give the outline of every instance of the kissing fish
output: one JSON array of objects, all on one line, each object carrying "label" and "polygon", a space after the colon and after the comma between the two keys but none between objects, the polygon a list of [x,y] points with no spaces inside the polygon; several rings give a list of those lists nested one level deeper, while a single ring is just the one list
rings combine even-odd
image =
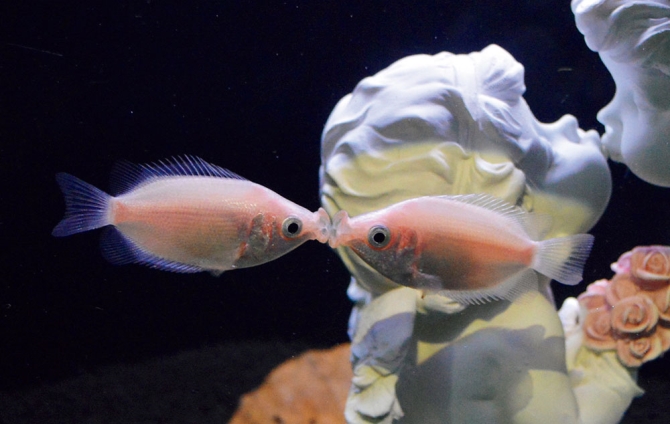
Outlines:
[{"label": "kissing fish", "polygon": [[227,270],[255,266],[275,259],[289,252],[309,240],[317,240],[324,243],[328,240],[330,220],[326,212],[321,208],[316,212],[312,212],[286,199],[267,188],[249,181],[229,171],[192,156],[186,156],[151,164],[139,165],[120,163],[113,173],[112,183],[116,195],[112,196],[69,174],[59,173],[56,177],[65,198],[66,206],[65,218],[52,231],[53,236],[65,236],[106,226],[101,245],[103,254],[113,264],[140,263],[158,269],[185,273],[207,271],[217,275]]},{"label": "kissing fish", "polygon": [[345,246],[352,249],[362,260],[380,273],[398,284],[431,293],[442,294],[462,304],[479,304],[487,301],[504,299],[511,300],[527,291],[538,288],[536,271],[564,284],[575,285],[581,281],[583,266],[590,252],[594,238],[588,233],[540,241],[549,226],[548,216],[530,213],[490,195],[476,194],[470,195],[421,197],[404,201],[380,210],[350,218],[345,210],[334,214],[329,243],[331,247]]}]

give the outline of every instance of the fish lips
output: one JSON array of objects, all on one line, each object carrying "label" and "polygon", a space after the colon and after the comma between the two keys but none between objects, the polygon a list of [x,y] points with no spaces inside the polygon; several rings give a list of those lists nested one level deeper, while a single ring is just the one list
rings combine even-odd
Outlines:
[{"label": "fish lips", "polygon": [[331,221],[329,215],[323,208],[319,208],[316,212],[305,211],[292,214],[292,215],[301,219],[303,226],[303,230],[299,236],[294,238],[295,241],[299,241],[301,244],[309,240],[315,240],[324,243],[328,243],[331,230]]},{"label": "fish lips", "polygon": [[353,233],[350,218],[348,214],[345,210],[339,210],[333,217],[329,233],[328,244],[334,249],[340,246],[346,246],[353,238]]},{"label": "fish lips", "polygon": [[332,229],[332,226],[330,218],[328,214],[324,208],[319,208],[318,211],[313,213],[314,223],[314,227],[312,230],[313,239],[323,243],[329,242]]}]

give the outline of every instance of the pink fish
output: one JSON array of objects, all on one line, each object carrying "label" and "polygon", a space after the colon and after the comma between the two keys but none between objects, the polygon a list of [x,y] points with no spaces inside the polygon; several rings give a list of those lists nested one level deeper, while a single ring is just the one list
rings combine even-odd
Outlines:
[{"label": "pink fish", "polygon": [[440,293],[462,304],[474,304],[497,299],[512,299],[529,290],[537,289],[536,271],[564,284],[573,285],[582,280],[582,270],[593,243],[593,235],[583,234],[540,241],[549,223],[544,215],[532,214],[489,195],[421,197],[401,202],[381,210],[350,218],[344,210],[334,216],[329,243],[332,247],[345,246],[350,248],[365,262],[384,276],[399,284],[432,293]]},{"label": "pink fish", "polygon": [[118,186],[117,195],[112,196],[68,174],[58,173],[57,180],[64,194],[67,208],[64,219],[53,229],[53,236],[63,236],[108,226],[102,241],[103,255],[114,264],[139,263],[160,269],[177,272],[209,271],[216,275],[226,270],[255,266],[278,258],[309,240],[328,241],[330,219],[323,209],[312,212],[284,198],[267,188],[249,181],[229,171],[192,156],[185,157],[147,165],[124,164],[117,169],[113,181]]}]

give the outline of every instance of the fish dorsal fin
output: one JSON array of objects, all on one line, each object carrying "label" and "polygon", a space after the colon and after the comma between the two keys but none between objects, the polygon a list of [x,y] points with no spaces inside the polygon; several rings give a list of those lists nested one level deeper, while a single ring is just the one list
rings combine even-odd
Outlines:
[{"label": "fish dorsal fin", "polygon": [[527,214],[527,212],[521,208],[492,195],[484,193],[478,194],[457,195],[447,196],[438,196],[443,198],[484,208],[493,211],[502,215],[512,217]]},{"label": "fish dorsal fin", "polygon": [[505,201],[492,195],[484,193],[478,194],[457,195],[449,196],[439,196],[444,198],[484,208],[510,218],[518,223],[532,240],[542,240],[550,230],[552,222],[551,216],[544,214],[531,213],[520,207]]},{"label": "fish dorsal fin", "polygon": [[553,222],[552,218],[549,214],[526,212],[525,214],[521,215],[516,218],[533,242],[543,240],[550,230]]},{"label": "fish dorsal fin", "polygon": [[200,176],[244,180],[246,179],[226,169],[209,163],[198,157],[189,155],[184,155],[171,158],[148,164],[136,164],[126,161],[118,161],[112,171],[111,184],[111,192],[115,195],[119,195],[127,192],[155,179],[172,176]]}]

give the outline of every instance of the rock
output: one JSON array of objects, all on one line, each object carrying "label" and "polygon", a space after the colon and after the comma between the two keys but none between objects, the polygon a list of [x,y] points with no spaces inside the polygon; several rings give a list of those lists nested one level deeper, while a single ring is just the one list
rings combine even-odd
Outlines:
[{"label": "rock", "polygon": [[311,350],[282,364],[271,372],[260,387],[254,391],[243,396],[238,409],[229,424],[345,424],[344,409],[352,377],[352,373],[349,360],[350,344],[343,344],[327,350]]}]

